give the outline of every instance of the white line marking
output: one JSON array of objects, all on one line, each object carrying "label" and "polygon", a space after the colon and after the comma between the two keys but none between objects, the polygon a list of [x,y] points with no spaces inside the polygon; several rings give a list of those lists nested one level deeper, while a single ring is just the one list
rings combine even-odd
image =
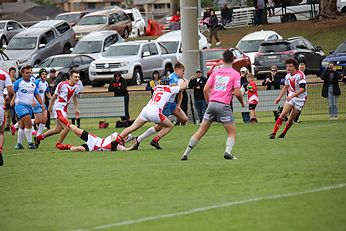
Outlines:
[{"label": "white line marking", "polygon": [[[26,152],[11,154],[4,154],[4,157],[18,156],[30,154],[51,154],[52,152],[48,153],[48,151],[42,151],[44,152],[36,151],[32,150],[32,152]],[[315,128],[332,126],[335,125],[339,125],[339,123],[330,123],[330,124],[311,126],[307,126],[305,127],[303,126],[295,128],[296,129],[300,128],[301,129]],[[264,130],[266,131],[261,130],[263,131],[259,131],[239,132],[238,131],[237,136],[242,135],[252,134],[265,133],[270,133],[270,131]],[[168,140],[165,140],[165,142],[173,142],[180,141],[180,139],[172,139]],[[219,134],[221,135],[212,135],[208,137],[211,137],[226,136],[223,134]],[[54,150],[53,152],[62,153],[63,153],[58,150]]]},{"label": "white line marking", "polygon": [[[237,201],[227,202],[223,204],[214,205],[192,209],[181,212],[160,215],[140,218],[140,219],[124,221],[115,223],[102,225],[92,228],[92,230],[98,230],[105,229],[109,228],[135,224],[148,221],[157,220],[165,218],[170,218],[179,216],[192,214],[194,213],[207,211],[209,210],[245,204],[255,202],[266,200],[280,199],[283,198],[297,196],[306,194],[331,190],[343,188],[346,186],[346,183],[342,183],[340,184],[327,186],[319,188],[304,191],[300,192],[296,192],[281,194],[274,195],[270,196],[258,197]],[[89,230],[87,229],[75,229],[78,230]]]}]

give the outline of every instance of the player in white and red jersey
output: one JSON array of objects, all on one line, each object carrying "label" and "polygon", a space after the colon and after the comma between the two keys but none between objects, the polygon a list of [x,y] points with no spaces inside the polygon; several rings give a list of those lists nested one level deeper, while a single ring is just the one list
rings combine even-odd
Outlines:
[{"label": "player in white and red jersey", "polygon": [[62,143],[68,132],[68,128],[63,128],[61,121],[62,119],[67,118],[67,110],[69,104],[73,99],[75,116],[78,118],[79,114],[77,96],[80,87],[77,83],[80,78],[79,71],[72,69],[69,74],[69,80],[65,81],[59,83],[51,100],[48,111],[53,112],[54,119],[56,117],[56,124],[55,128],[49,130],[43,134],[37,136],[35,143],[37,147],[41,141],[50,136],[60,133],[60,136],[56,144]]},{"label": "player in white and red jersey", "polygon": [[304,73],[298,70],[298,62],[294,59],[288,59],[284,62],[286,63],[286,68],[288,72],[285,78],[285,86],[278,97],[273,103],[278,104],[283,96],[287,94],[286,101],[283,107],[283,110],[276,122],[273,131],[268,138],[275,139],[275,135],[282,124],[285,117],[290,113],[289,117],[284,130],[279,136],[279,138],[284,138],[287,132],[292,125],[295,118],[302,109],[305,103],[307,95],[307,84],[306,79]]},{"label": "player in white and red jersey", "polygon": [[[99,137],[82,129],[81,129],[74,125],[70,124],[66,118],[63,118],[62,121],[65,127],[66,127],[75,134],[81,139],[86,142],[79,146],[74,146],[70,144],[63,144],[61,143],[56,145],[57,148],[61,150],[69,150],[78,152],[89,151],[128,151],[132,150],[134,145],[128,148],[121,144],[117,145],[115,141],[119,133],[115,132],[108,136],[104,138]],[[129,135],[125,141],[128,142],[132,140],[132,136]]]},{"label": "player in white and red jersey", "polygon": [[[129,134],[135,131],[141,127],[148,122],[152,122],[162,126],[163,127],[158,134],[154,139],[156,142],[163,137],[172,130],[173,126],[171,122],[162,112],[162,110],[173,94],[177,94],[181,90],[186,89],[188,85],[188,81],[183,78],[183,83],[179,86],[158,85],[154,88],[154,92],[151,99],[148,103],[142,110],[140,114],[131,126],[123,130],[120,135],[118,135],[116,142],[123,144],[123,138]],[[161,79],[160,84],[169,84],[169,80],[165,77]],[[139,143],[136,143],[135,148],[138,148]]]},{"label": "player in white and red jersey", "polygon": [[240,73],[231,67],[234,60],[234,53],[230,50],[226,50],[223,54],[223,58],[224,66],[213,72],[209,78],[203,90],[205,99],[208,106],[206,110],[201,124],[199,128],[191,138],[184,153],[181,158],[181,160],[188,160],[188,157],[192,149],[196,146],[199,141],[206,133],[210,127],[213,121],[222,123],[227,133],[226,148],[224,154],[224,158],[230,160],[238,159],[231,152],[235,143],[236,129],[232,112],[230,105],[234,92],[234,94],[244,108],[245,104],[243,100],[243,96],[240,90]]},{"label": "player in white and red jersey", "polygon": [[14,94],[12,81],[8,73],[4,70],[0,68],[0,166],[2,166],[4,162],[3,161],[2,151],[4,143],[4,139],[5,119],[5,110],[4,101],[5,103],[4,96],[4,92],[5,88],[7,91],[7,95],[11,98],[12,98]]}]

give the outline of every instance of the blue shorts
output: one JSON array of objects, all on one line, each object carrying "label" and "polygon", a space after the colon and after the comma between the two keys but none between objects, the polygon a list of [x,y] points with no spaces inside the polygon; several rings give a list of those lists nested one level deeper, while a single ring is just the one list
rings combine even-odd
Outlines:
[{"label": "blue shorts", "polygon": [[19,105],[15,105],[15,111],[17,115],[18,119],[20,119],[25,116],[28,115],[32,116],[33,114],[32,106],[31,105],[27,105],[17,104]]},{"label": "blue shorts", "polygon": [[[38,104],[37,102],[35,107],[32,107],[33,111],[34,114],[38,114],[43,112],[42,107],[39,103]],[[46,105],[45,106],[46,108]],[[47,111],[47,108],[46,109]]]},{"label": "blue shorts", "polygon": [[173,111],[175,110],[177,106],[176,102],[168,102],[165,106],[162,113],[163,114],[167,117],[171,116],[172,114],[173,116]]}]

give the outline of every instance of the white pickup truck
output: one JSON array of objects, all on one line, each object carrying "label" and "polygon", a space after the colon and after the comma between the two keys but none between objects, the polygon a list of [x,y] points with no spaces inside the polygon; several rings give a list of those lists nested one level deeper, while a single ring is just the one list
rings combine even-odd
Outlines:
[{"label": "white pickup truck", "polygon": [[168,49],[157,41],[140,40],[138,41],[132,41],[111,45],[102,55],[102,57],[95,60],[91,63],[89,70],[89,77],[92,82],[92,86],[102,86],[105,82],[109,82],[113,78],[114,72],[119,71],[122,75],[122,77],[132,84],[140,85],[145,79],[150,79],[154,70],[158,70],[162,76],[167,72],[172,72],[176,59],[175,54],[169,54]]}]

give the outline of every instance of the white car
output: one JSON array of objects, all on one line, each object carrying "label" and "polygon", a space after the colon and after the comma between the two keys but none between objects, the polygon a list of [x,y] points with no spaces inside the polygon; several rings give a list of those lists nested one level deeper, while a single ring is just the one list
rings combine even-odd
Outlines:
[{"label": "white car", "polygon": [[144,36],[146,31],[146,26],[147,26],[146,22],[142,16],[138,9],[134,8],[132,9],[127,9],[123,11],[128,15],[131,20],[132,24],[132,30],[130,33],[129,37],[137,37]]},{"label": "white car", "polygon": [[[162,35],[155,40],[159,42],[166,47],[171,54],[176,54],[177,60],[181,62],[182,60],[182,41],[181,30],[175,30],[177,31],[172,31]],[[207,39],[202,33],[198,32],[199,44],[199,50],[207,49],[210,48],[210,44]]]},{"label": "white car", "polygon": [[346,13],[346,0],[337,0],[337,9],[339,12]]},{"label": "white car", "polygon": [[89,34],[81,38],[78,42],[74,48],[72,48],[72,54],[84,54],[96,59],[100,57],[102,53],[112,45],[119,42],[123,42],[124,40],[116,31],[112,31],[108,30],[109,31],[96,31]]},{"label": "white car", "polygon": [[257,52],[260,46],[263,41],[268,41],[282,39],[282,36],[277,33],[278,32],[272,31],[265,31],[261,30],[263,31],[259,31],[251,33],[246,35],[237,43],[236,48],[237,48],[250,58],[251,62],[251,73],[254,73],[254,63],[255,55]]}]

